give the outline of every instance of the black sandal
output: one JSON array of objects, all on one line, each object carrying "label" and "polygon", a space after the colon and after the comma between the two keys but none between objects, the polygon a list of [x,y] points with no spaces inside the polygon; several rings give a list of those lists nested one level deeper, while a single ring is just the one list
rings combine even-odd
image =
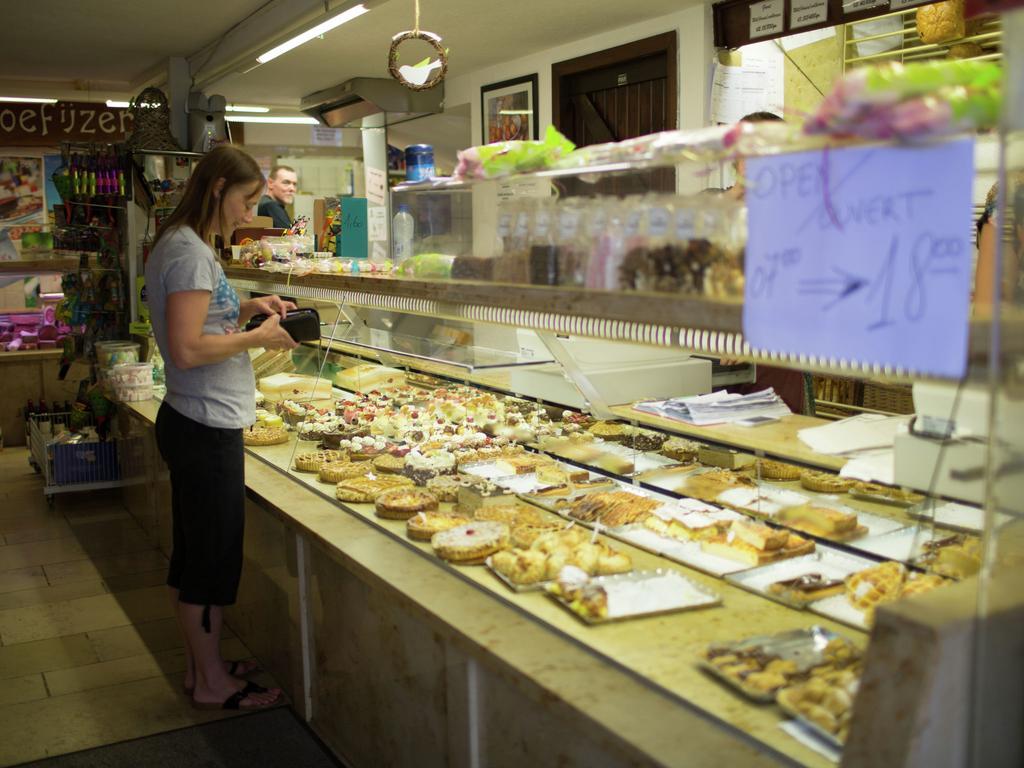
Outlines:
[{"label": "black sandal", "polygon": [[229,710],[252,709],[264,709],[275,705],[278,703],[277,699],[267,704],[263,704],[250,707],[241,707],[241,702],[251,694],[267,693],[268,689],[256,683],[249,681],[245,687],[237,691],[221,703],[208,703],[192,702],[193,707],[200,710]]},{"label": "black sandal", "polygon": [[[241,678],[245,678],[263,671],[259,663],[254,661],[254,667],[245,672],[241,673],[237,671],[240,666],[248,662],[246,659],[231,660],[228,670],[230,676]],[[181,689],[186,695],[191,696],[194,694],[194,686],[187,686],[183,684]]]}]

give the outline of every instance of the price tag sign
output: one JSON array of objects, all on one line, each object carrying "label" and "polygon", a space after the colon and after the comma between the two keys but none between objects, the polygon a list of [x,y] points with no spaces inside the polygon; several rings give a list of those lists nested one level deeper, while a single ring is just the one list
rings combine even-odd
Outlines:
[{"label": "price tag sign", "polygon": [[790,29],[797,29],[811,25],[828,22],[828,0],[791,0]]},{"label": "price tag sign", "polygon": [[784,28],[784,0],[766,0],[762,2],[756,2],[749,6],[750,19],[749,30],[749,38],[754,39],[781,33]]},{"label": "price tag sign", "polygon": [[920,148],[886,147],[856,148],[748,159],[748,236],[743,326],[746,339],[758,349],[903,368],[916,372],[959,378],[966,370],[970,292],[973,259],[972,226],[973,139],[963,139]]}]

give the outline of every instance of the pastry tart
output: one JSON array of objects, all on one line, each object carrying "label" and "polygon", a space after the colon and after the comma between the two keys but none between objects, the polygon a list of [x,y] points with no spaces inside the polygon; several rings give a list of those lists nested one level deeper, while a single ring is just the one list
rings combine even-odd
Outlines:
[{"label": "pastry tart", "polygon": [[477,508],[472,516],[477,520],[490,521],[497,521],[507,524],[511,529],[524,525],[540,525],[543,521],[542,515],[535,508],[517,503],[512,504]]},{"label": "pastry tart", "polygon": [[759,459],[756,463],[757,470],[762,478],[773,480],[796,480],[800,478],[802,473],[800,468],[784,462],[766,459]]},{"label": "pastry tart", "polygon": [[267,446],[281,444],[288,442],[289,436],[287,431],[282,427],[254,427],[243,431],[243,441],[245,445],[254,446]]},{"label": "pastry tart", "polygon": [[404,457],[388,453],[377,457],[372,462],[374,471],[389,474],[400,474],[404,469],[406,462]]},{"label": "pastry tart", "polygon": [[461,485],[457,476],[449,475],[441,475],[426,481],[426,489],[437,497],[440,502],[456,502],[458,498],[458,493]]},{"label": "pastry tart", "polygon": [[336,496],[339,500],[352,503],[363,503],[374,502],[377,497],[390,490],[401,487],[413,487],[412,483],[408,478],[394,475],[387,475],[374,477],[368,476],[339,482],[336,487]]},{"label": "pastry tart", "polygon": [[685,463],[695,461],[701,446],[697,442],[682,438],[674,437],[668,439],[662,446],[660,451],[663,456]]},{"label": "pastry tart", "polygon": [[827,472],[806,470],[800,473],[800,482],[802,487],[812,491],[824,493],[845,493],[854,485],[854,481]]},{"label": "pastry tart", "polygon": [[319,470],[318,479],[322,482],[335,483],[368,475],[372,470],[371,462],[367,461],[355,462],[345,460],[322,464]]},{"label": "pastry tart", "polygon": [[377,516],[385,519],[406,520],[420,512],[436,511],[438,504],[437,498],[428,492],[413,488],[399,488],[379,494],[375,500],[375,511]]},{"label": "pastry tart", "polygon": [[509,528],[505,523],[494,521],[476,521],[437,533],[431,539],[431,544],[436,554],[443,559],[463,565],[480,564],[489,556],[507,547],[509,540]]},{"label": "pastry tart", "polygon": [[419,541],[429,541],[436,533],[470,523],[470,519],[460,515],[433,511],[423,511],[415,514],[407,520],[406,527],[408,538]]},{"label": "pastry tart", "polygon": [[627,426],[618,422],[604,421],[599,421],[588,427],[588,431],[596,437],[611,441],[619,442],[625,439],[627,435]]},{"label": "pastry tart", "polygon": [[294,459],[294,467],[297,471],[308,472],[318,472],[320,467],[324,464],[342,461],[348,462],[348,455],[342,452],[335,450],[324,450],[319,451],[297,454]]}]

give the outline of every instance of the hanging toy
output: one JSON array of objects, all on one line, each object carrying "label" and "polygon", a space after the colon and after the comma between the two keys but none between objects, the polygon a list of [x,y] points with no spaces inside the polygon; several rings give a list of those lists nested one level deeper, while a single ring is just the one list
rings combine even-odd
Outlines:
[{"label": "hanging toy", "polygon": [[[428,90],[440,84],[446,76],[448,64],[448,50],[441,45],[441,37],[433,33],[420,30],[419,23],[420,15],[419,0],[415,0],[415,18],[413,30],[398,33],[393,37],[389,53],[389,73],[405,87],[414,91]],[[413,65],[399,65],[400,56],[398,51],[400,44],[409,40],[421,40],[432,46],[438,57],[432,61],[430,56]]]}]

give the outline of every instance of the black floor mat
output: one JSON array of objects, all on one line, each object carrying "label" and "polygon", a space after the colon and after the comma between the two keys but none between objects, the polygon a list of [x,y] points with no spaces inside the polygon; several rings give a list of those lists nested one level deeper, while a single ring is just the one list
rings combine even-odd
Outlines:
[{"label": "black floor mat", "polygon": [[326,749],[290,708],[280,707],[272,709],[106,746],[23,764],[18,768],[213,768],[259,768],[271,766],[285,768],[338,768],[342,765]]}]

